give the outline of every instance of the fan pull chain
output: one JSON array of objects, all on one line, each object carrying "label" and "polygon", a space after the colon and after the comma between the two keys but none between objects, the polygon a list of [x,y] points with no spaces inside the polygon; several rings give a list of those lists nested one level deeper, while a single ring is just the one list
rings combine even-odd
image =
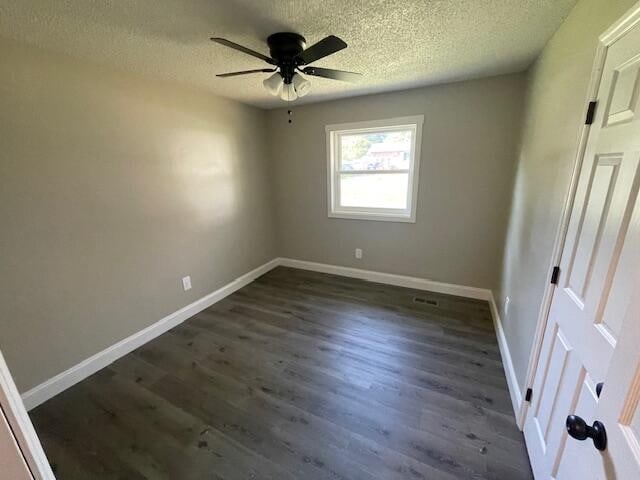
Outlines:
[{"label": "fan pull chain", "polygon": [[292,118],[291,118],[293,111],[289,109],[287,112],[288,116],[289,116],[288,123],[291,124],[292,122]]}]

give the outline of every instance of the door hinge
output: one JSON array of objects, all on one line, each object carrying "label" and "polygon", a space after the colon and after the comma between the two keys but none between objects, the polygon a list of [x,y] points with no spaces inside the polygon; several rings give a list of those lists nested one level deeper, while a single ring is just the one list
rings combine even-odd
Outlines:
[{"label": "door hinge", "polygon": [[597,101],[593,101],[589,103],[588,107],[585,121],[585,125],[592,125],[594,120],[596,107],[597,105]]},{"label": "door hinge", "polygon": [[531,388],[528,388],[525,395],[525,401],[530,402],[532,397],[532,393],[533,393]]},{"label": "door hinge", "polygon": [[558,280],[560,272],[560,267],[558,266],[554,266],[553,269],[551,277],[550,283],[556,285],[558,284]]}]

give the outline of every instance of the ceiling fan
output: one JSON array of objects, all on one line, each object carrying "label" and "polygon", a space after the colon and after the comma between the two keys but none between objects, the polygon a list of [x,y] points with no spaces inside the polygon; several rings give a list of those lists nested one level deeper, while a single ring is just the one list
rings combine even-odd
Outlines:
[{"label": "ceiling fan", "polygon": [[309,64],[339,51],[347,47],[346,43],[336,36],[330,35],[306,49],[306,39],[299,34],[288,32],[281,32],[270,35],[267,39],[270,57],[226,39],[217,37],[210,39],[215,42],[260,59],[271,65],[274,68],[266,68],[220,74],[216,75],[223,78],[256,73],[274,73],[262,82],[269,93],[286,101],[292,101],[307,94],[311,87],[311,83],[299,73],[336,80],[351,82],[357,81],[361,76],[357,73],[311,66]]}]

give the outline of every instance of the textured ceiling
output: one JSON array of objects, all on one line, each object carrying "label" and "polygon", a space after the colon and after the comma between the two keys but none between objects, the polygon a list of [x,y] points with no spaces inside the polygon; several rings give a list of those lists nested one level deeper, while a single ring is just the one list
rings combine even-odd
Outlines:
[{"label": "textured ceiling", "polygon": [[354,85],[312,77],[312,92],[298,103],[303,103],[519,71],[530,64],[577,0],[201,0],[0,0],[0,35],[28,42],[39,46],[163,79],[203,88],[213,93],[265,108],[281,106],[285,103],[267,94],[260,83],[266,74],[218,80],[214,74],[268,66],[259,60],[208,41],[210,36],[221,36],[267,54],[266,36],[277,31],[294,31],[306,36],[308,46],[329,34],[337,35],[349,43],[349,48],[317,62],[317,66],[363,72],[363,81]]}]

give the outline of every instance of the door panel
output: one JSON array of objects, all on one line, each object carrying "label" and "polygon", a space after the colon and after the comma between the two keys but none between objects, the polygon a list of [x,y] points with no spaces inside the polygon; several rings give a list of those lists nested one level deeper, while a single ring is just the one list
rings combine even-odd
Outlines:
[{"label": "door panel", "polygon": [[620,423],[621,430],[624,436],[624,442],[636,460],[636,463],[640,463],[640,410],[639,406],[640,402],[640,368],[636,368],[637,372],[632,385],[629,391],[628,397],[620,417]]},{"label": "door panel", "polygon": [[[637,373],[634,382],[636,386],[629,395],[627,411],[621,415],[621,424],[628,427],[626,430],[625,435],[627,437],[629,445],[633,449],[635,454],[640,457],[640,408],[638,408],[640,401],[640,388],[636,388],[640,385],[640,369],[637,369]],[[632,420],[628,421],[629,417]]]},{"label": "door panel", "polygon": [[604,126],[612,126],[621,123],[633,121],[638,103],[638,95],[640,88],[640,54],[624,62],[615,68],[609,94],[609,99],[607,107],[607,112],[604,117]]},{"label": "door panel", "polygon": [[2,409],[0,407],[0,469],[2,478],[17,480],[34,480],[30,472],[21,451],[11,430]]},{"label": "door panel", "polygon": [[553,337],[552,345],[550,350],[549,363],[558,366],[558,368],[550,369],[546,371],[541,387],[547,391],[541,391],[541,396],[536,409],[535,417],[539,435],[546,445],[548,438],[549,428],[558,400],[557,392],[561,390],[563,377],[567,371],[571,352],[571,347],[561,331],[556,328],[556,333]]},{"label": "door panel", "polygon": [[539,393],[533,401],[530,409],[529,420],[525,424],[525,435],[535,477],[544,478],[545,472],[550,472],[561,454],[564,442],[564,421],[567,411],[574,408],[579,388],[585,375],[585,371],[570,342],[557,322],[549,322],[544,344],[540,359],[540,365],[533,389]]},{"label": "door panel", "polygon": [[[552,468],[550,477],[562,480],[590,479],[594,478],[591,465],[583,460],[579,460],[589,457],[594,449],[592,445],[586,442],[580,442],[576,441],[563,434],[563,439],[564,447],[557,457],[557,461]],[[580,413],[583,418],[588,419],[593,418],[596,412],[597,398],[594,381],[589,375],[585,375],[584,379],[579,386],[578,397],[575,405],[572,410]],[[566,416],[561,420],[564,422]]]},{"label": "door panel", "polygon": [[621,271],[626,279],[625,291],[629,291],[629,300],[620,316],[622,320],[620,329],[621,333],[607,376],[602,395],[598,402],[595,417],[606,425],[609,442],[607,450],[601,455],[591,456],[591,466],[594,471],[601,472],[598,478],[619,480],[640,478],[640,197],[637,201],[627,236],[628,240],[621,251],[620,260]]},{"label": "door panel", "polygon": [[593,270],[593,262],[597,256],[610,211],[611,201],[615,190],[621,155],[603,155],[597,157],[593,163],[593,172],[589,188],[583,201],[584,207],[575,238],[574,249],[568,271],[565,288],[580,310],[584,308],[585,295]]},{"label": "door panel", "polygon": [[[637,279],[640,271],[640,203],[638,196],[640,181],[640,119],[637,114],[640,91],[640,26],[635,26],[609,47],[598,92],[599,104],[586,147],[561,257],[559,283],[554,292],[533,386],[533,395],[524,428],[534,475],[539,479],[640,479],[640,362],[640,327],[631,327],[631,316],[640,325]],[[605,426],[611,434],[609,448],[603,452],[596,449],[590,439],[579,441],[568,436],[565,425],[568,414],[580,415],[589,426],[596,420],[606,419]],[[604,382],[604,395],[598,399],[595,387],[600,382]]]}]

